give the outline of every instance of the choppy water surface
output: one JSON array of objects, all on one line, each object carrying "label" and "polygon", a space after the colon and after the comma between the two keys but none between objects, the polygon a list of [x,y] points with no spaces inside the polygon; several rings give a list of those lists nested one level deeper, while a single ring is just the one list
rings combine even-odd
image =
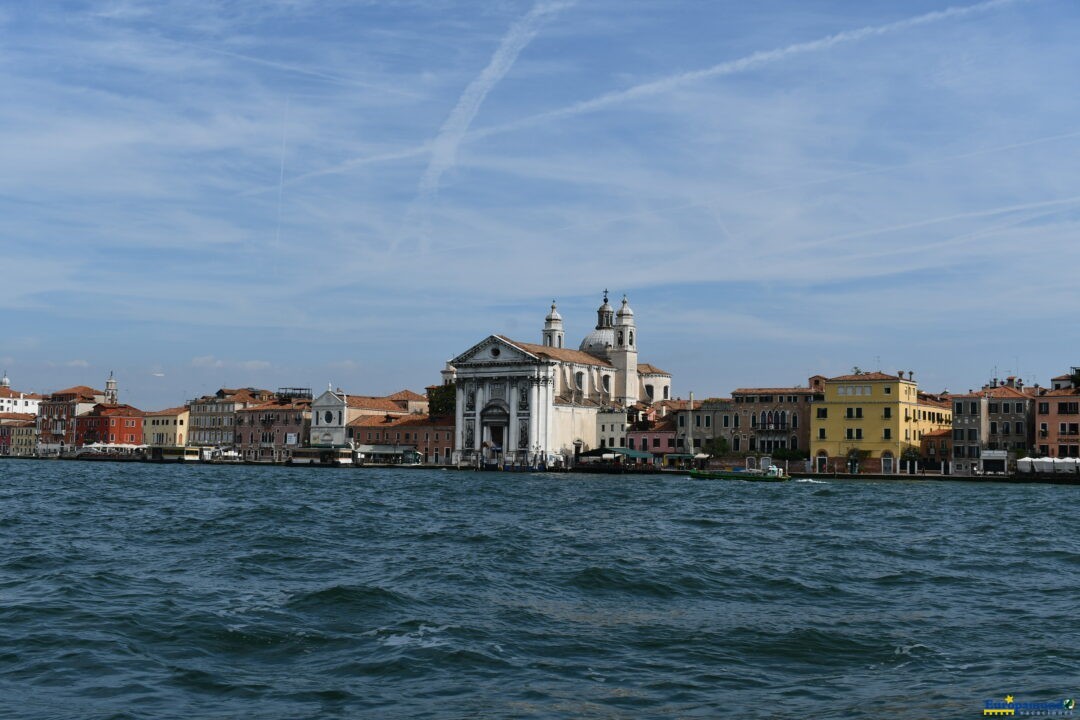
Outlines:
[{"label": "choppy water surface", "polygon": [[976,718],[985,698],[1049,699],[1080,695],[1080,544],[1075,522],[1077,488],[920,482],[748,483],[655,477],[509,475],[420,470],[335,470],[0,461],[0,718],[657,717]]}]

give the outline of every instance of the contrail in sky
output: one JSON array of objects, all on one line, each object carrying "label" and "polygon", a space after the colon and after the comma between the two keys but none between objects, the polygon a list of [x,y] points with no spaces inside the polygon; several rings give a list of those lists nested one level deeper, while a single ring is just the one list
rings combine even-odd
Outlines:
[{"label": "contrail in sky", "polygon": [[535,36],[545,18],[573,3],[567,1],[557,2],[542,1],[537,3],[527,15],[511,27],[486,67],[466,88],[430,146],[432,156],[420,183],[419,193],[422,198],[437,191],[440,178],[455,162],[457,151],[480,107],[487,95],[511,68],[520,53]]},{"label": "contrail in sky", "polygon": [[[836,33],[819,39],[755,53],[703,69],[672,75],[506,123],[468,132],[468,128],[486,94],[509,68],[516,56],[533,37],[537,28],[529,29],[529,23],[538,24],[540,18],[534,16],[543,4],[537,6],[509,32],[487,68],[465,91],[435,140],[415,147],[352,159],[341,164],[295,177],[291,182],[344,171],[363,165],[414,158],[429,153],[433,156],[421,182],[421,193],[427,188],[437,187],[439,178],[454,161],[457,148],[464,143],[514,131],[548,121],[593,112],[620,103],[654,95],[701,80],[738,74],[800,55],[822,51],[841,45],[952,19],[957,19],[1030,0],[989,0],[972,5],[952,7],[885,24]],[[503,67],[498,61],[505,47],[508,51],[501,61],[510,61]],[[551,6],[540,14],[556,11],[561,6]],[[510,41],[516,40],[522,44],[516,48]]]},{"label": "contrail in sky", "polygon": [[811,41],[792,44],[785,47],[756,53],[699,70],[687,72],[636,85],[622,90],[613,91],[597,97],[500,125],[478,130],[468,136],[470,140],[510,131],[548,121],[592,112],[619,103],[665,92],[690,83],[712,78],[737,74],[799,55],[826,50],[835,46],[917,27],[945,20],[961,17],[1029,0],[989,0],[978,4],[948,8],[890,23],[841,32]]}]

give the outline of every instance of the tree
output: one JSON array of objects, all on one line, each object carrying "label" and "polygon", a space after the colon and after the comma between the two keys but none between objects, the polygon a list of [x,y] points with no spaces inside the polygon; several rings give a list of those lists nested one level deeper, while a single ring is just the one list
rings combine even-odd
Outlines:
[{"label": "tree", "polygon": [[707,440],[703,445],[702,451],[714,457],[721,457],[727,455],[730,450],[728,440],[722,437],[718,437]]},{"label": "tree", "polygon": [[430,417],[453,415],[456,413],[456,389],[454,385],[441,385],[432,387],[428,389],[429,412]]}]

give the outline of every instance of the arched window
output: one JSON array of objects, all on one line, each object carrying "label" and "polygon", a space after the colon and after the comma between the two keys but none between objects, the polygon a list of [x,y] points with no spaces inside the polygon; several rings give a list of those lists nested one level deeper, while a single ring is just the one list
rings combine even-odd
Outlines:
[{"label": "arched window", "polygon": [[654,386],[648,383],[645,387],[646,394],[650,400],[654,399]]},{"label": "arched window", "polygon": [[761,411],[760,416],[760,425],[765,426],[765,425],[767,421],[767,415],[765,411]]},{"label": "arched window", "polygon": [[790,439],[790,449],[794,450],[798,450],[798,440],[796,435],[792,435]]},{"label": "arched window", "polygon": [[621,330],[618,334],[618,346],[622,347],[624,339],[624,336],[622,331]]},{"label": "arched window", "polygon": [[609,375],[604,375],[602,379],[602,383],[604,391],[610,393],[611,389],[610,388],[610,379],[611,379]]},{"label": "arched window", "polygon": [[669,387],[665,385],[663,389],[663,399],[665,400],[669,399],[669,392],[670,388]]},{"label": "arched window", "polygon": [[634,346],[634,334],[632,330],[629,333],[629,346],[632,347]]},{"label": "arched window", "polygon": [[733,451],[738,452],[741,448],[741,439],[739,435],[734,435],[732,445]]},{"label": "arched window", "polygon": [[580,371],[576,373],[575,378],[576,386],[578,390],[584,390],[584,373]]},{"label": "arched window", "polygon": [[798,428],[798,414],[793,411],[791,418],[791,426],[794,430]]}]

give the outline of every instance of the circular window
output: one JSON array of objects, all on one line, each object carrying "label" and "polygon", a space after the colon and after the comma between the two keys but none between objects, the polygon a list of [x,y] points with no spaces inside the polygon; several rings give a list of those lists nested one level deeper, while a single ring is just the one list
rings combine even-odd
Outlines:
[{"label": "circular window", "polygon": [[493,347],[490,352],[491,356],[494,357],[499,357],[501,353],[501,350],[497,347]]},{"label": "circular window", "polygon": [[333,413],[329,410],[324,413],[324,422],[327,424],[331,424],[333,421]]}]

